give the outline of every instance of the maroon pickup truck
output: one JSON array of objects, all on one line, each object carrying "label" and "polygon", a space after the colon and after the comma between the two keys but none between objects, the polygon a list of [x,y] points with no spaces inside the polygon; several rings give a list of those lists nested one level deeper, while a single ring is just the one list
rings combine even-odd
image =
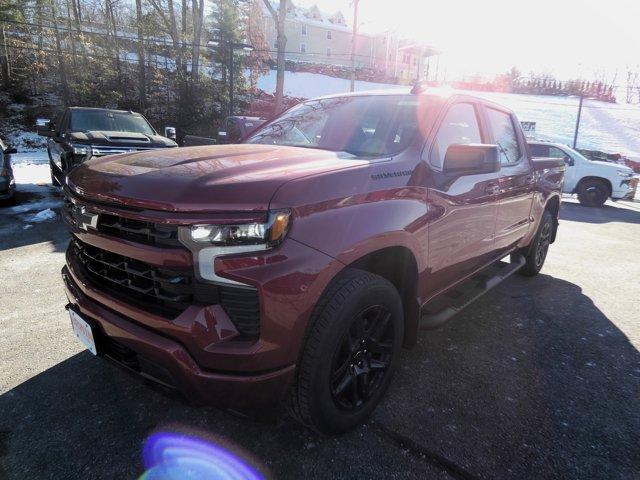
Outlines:
[{"label": "maroon pickup truck", "polygon": [[263,126],[240,145],[194,147],[118,155],[90,160],[72,170],[65,180],[65,218],[73,233],[62,272],[74,332],[88,348],[161,385],[181,392],[190,400],[234,408],[263,407],[284,400],[295,417],[318,432],[341,432],[365,420],[381,399],[396,368],[401,347],[414,346],[420,330],[438,326],[514,272],[536,275],[556,234],[564,165],[561,160],[532,160],[515,114],[503,107],[468,95],[415,88],[411,91],[330,96],[301,103]]}]

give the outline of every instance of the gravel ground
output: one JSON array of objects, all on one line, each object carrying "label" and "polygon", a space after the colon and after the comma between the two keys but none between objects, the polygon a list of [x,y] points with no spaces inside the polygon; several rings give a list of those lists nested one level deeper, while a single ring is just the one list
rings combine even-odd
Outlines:
[{"label": "gravel ground", "polygon": [[[621,479],[640,478],[640,265],[637,248],[640,231],[640,204],[628,202],[609,204],[603,209],[586,209],[569,199],[562,204],[560,233],[541,276],[531,279],[514,276],[439,330],[424,333],[416,349],[404,352],[402,365],[387,395],[369,423],[348,434],[335,438],[318,437],[281,414],[259,419],[242,418],[216,409],[191,407],[123,373],[120,369],[84,351],[71,333],[60,276],[68,236],[57,220],[49,220],[24,228],[29,210],[3,211],[0,215],[0,261],[6,268],[0,315],[0,479],[136,478],[144,471],[140,450],[149,434],[160,430],[186,432],[220,438],[245,450],[275,478],[458,478],[467,479],[548,478]],[[49,187],[33,185],[21,194],[21,201],[54,206],[59,199]]]}]

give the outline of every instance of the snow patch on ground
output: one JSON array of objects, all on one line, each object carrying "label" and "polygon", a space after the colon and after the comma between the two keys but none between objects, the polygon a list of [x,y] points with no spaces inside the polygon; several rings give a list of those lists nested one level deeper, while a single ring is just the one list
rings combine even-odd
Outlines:
[{"label": "snow patch on ground", "polygon": [[48,209],[43,210],[34,215],[25,218],[24,221],[31,223],[39,223],[58,218],[57,215],[52,209],[48,208]]},{"label": "snow patch on ground", "polygon": [[37,133],[29,131],[18,131],[9,135],[7,139],[6,138],[8,144],[22,152],[26,152],[39,151],[46,147],[46,141],[45,137],[39,136]]},{"label": "snow patch on ground", "polygon": [[[332,77],[325,75],[308,72],[294,72],[286,71],[285,76],[284,91],[285,95],[296,97],[309,98],[348,92],[350,88],[350,80]],[[355,81],[355,91],[379,90],[384,89],[401,89],[408,90],[407,86],[359,81]],[[266,75],[259,78],[257,84],[258,88],[268,93],[274,92],[276,84],[276,70],[271,70]]]},{"label": "snow patch on ground", "polygon": [[17,166],[25,164],[26,165],[36,164],[39,165],[46,164],[48,169],[48,164],[49,160],[47,150],[42,148],[29,152],[20,152],[11,156],[12,164],[14,167],[14,171]]},{"label": "snow patch on ground", "polygon": [[[37,152],[21,153],[12,156],[13,168],[17,192],[22,193],[28,193],[29,200],[23,201],[14,206],[0,209],[0,215],[17,215],[23,222],[38,223],[56,218],[56,214],[53,210],[61,207],[62,199],[51,183],[47,152],[42,150]],[[22,228],[31,228],[26,225]]]}]

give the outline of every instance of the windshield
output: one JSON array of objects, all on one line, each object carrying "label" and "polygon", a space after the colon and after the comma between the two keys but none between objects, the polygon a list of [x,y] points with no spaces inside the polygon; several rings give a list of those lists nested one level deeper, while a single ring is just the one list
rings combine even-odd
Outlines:
[{"label": "windshield", "polygon": [[244,143],[281,145],[323,149],[339,152],[346,152],[356,156],[372,157],[394,155],[408,147],[414,139],[418,131],[417,109],[418,101],[417,96],[397,95],[374,95],[322,99],[305,102],[291,109],[275,120],[249,137]]},{"label": "windshield", "polygon": [[111,131],[140,133],[148,135],[155,135],[154,131],[147,121],[140,114],[123,112],[110,112],[100,111],[80,110],[71,112],[70,127],[71,131]]}]

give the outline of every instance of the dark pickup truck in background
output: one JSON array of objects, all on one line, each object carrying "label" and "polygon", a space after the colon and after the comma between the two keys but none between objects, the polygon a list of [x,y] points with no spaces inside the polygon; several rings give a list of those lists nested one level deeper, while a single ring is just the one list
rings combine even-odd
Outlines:
[{"label": "dark pickup truck in background", "polygon": [[293,415],[311,428],[328,433],[344,431],[365,420],[379,402],[398,363],[400,348],[414,346],[420,329],[435,328],[515,272],[530,276],[539,273],[557,231],[564,166],[562,159],[532,160],[518,120],[510,110],[482,99],[455,93],[416,88],[409,92],[367,93],[320,98],[299,104],[253,133],[243,144],[177,149],[158,155],[150,151],[89,160],[69,173],[65,187],[66,205],[62,213],[73,234],[62,273],[74,332],[87,348],[192,399],[237,409],[285,401]]},{"label": "dark pickup truck in background", "polygon": [[91,158],[121,153],[141,151],[163,148],[177,147],[175,140],[159,135],[143,116],[136,112],[95,108],[71,107],[59,113],[54,120],[38,119],[37,128],[38,134],[48,137],[47,146],[50,164],[52,184],[59,186],[63,183],[64,175],[75,166]]}]

